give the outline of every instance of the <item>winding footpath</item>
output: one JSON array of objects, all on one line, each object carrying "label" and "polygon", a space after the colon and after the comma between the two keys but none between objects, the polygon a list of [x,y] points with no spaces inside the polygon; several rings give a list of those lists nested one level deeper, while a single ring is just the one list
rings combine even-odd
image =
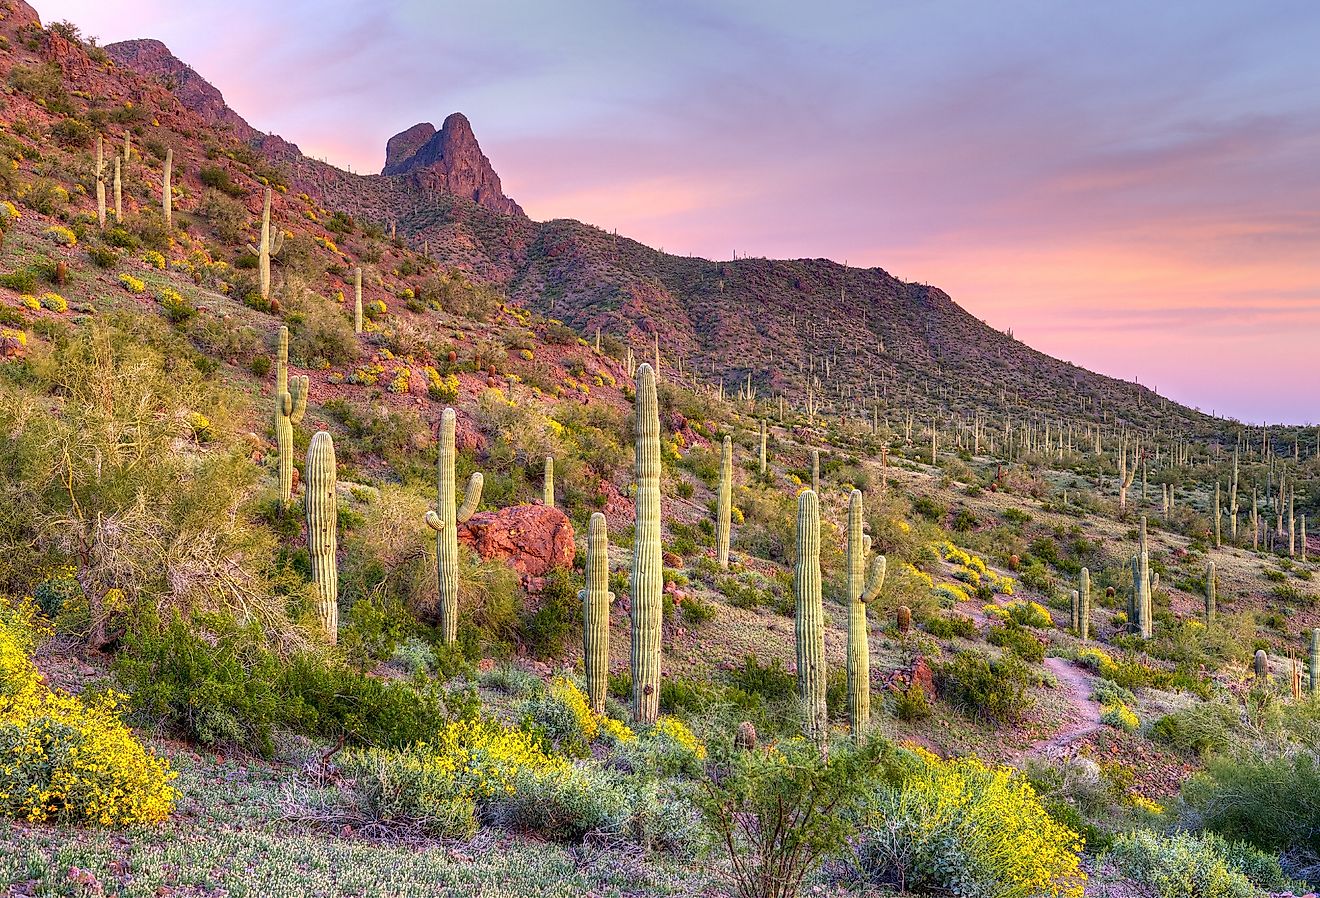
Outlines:
[{"label": "winding footpath", "polygon": [[1024,756],[1050,756],[1059,754],[1076,742],[1098,731],[1103,727],[1099,705],[1090,699],[1091,691],[1091,677],[1067,660],[1059,657],[1046,657],[1042,665],[1055,676],[1070,704],[1076,713],[1076,717],[1053,736],[1036,742],[1025,752]]}]

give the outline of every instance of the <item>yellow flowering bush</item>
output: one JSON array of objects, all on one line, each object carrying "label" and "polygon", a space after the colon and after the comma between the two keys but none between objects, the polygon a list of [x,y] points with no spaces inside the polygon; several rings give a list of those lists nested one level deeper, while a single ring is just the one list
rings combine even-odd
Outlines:
[{"label": "yellow flowering bush", "polygon": [[146,288],[145,282],[127,273],[120,275],[119,281],[121,285],[130,292],[136,294],[140,294],[144,292]]},{"label": "yellow flowering bush", "polygon": [[146,750],[119,718],[122,696],[111,692],[89,702],[45,687],[30,656],[40,632],[30,599],[17,603],[0,598],[0,812],[29,822],[85,823],[112,826],[162,822],[170,813],[175,799],[170,765]]},{"label": "yellow flowering bush", "polygon": [[0,328],[0,357],[10,354],[19,354],[27,345],[27,336],[23,330],[11,328]]},{"label": "yellow flowering bush", "polygon": [[383,300],[377,299],[365,303],[363,309],[365,317],[374,321],[385,317],[388,313],[388,308],[386,304]]},{"label": "yellow flowering bush", "polygon": [[1119,702],[1103,705],[1101,711],[1101,722],[1129,733],[1134,733],[1139,729],[1140,723],[1139,718],[1125,703]]},{"label": "yellow flowering bush", "polygon": [[443,376],[432,366],[426,366],[424,370],[427,381],[427,388],[428,396],[434,401],[446,403],[452,403],[457,400],[460,387],[457,377],[451,373]]},{"label": "yellow flowering bush", "polygon": [[76,246],[78,241],[74,232],[69,228],[57,225],[53,225],[45,230],[45,236],[52,241],[68,247]]},{"label": "yellow flowering bush", "polygon": [[26,308],[30,310],[38,310],[42,307],[40,301],[36,296],[29,294],[23,294],[20,298],[20,303]]},{"label": "yellow flowering bush", "polygon": [[399,394],[405,394],[409,391],[411,374],[411,370],[406,367],[396,369],[387,387],[389,392]]},{"label": "yellow flowering bush", "polygon": [[584,755],[588,745],[604,736],[615,742],[626,743],[636,739],[635,734],[625,725],[592,710],[587,695],[574,681],[564,676],[555,676],[546,689],[532,696],[523,707],[529,724],[541,731],[562,750]]},{"label": "yellow flowering bush", "polygon": [[11,201],[0,201],[0,230],[6,227],[12,222],[22,218],[21,214],[17,208]]},{"label": "yellow flowering bush", "polygon": [[970,898],[1081,898],[1086,878],[1079,861],[1082,839],[1048,814],[1031,785],[1008,767],[989,767],[974,757],[943,760],[922,749],[913,749],[914,764],[898,785],[881,785],[863,816],[861,836],[854,845],[858,870],[870,881],[888,885],[902,885],[909,891],[940,891]]},{"label": "yellow flowering bush", "polygon": [[50,311],[58,313],[62,313],[68,311],[68,304],[66,299],[59,294],[52,292],[47,292],[42,294],[40,300],[42,307]]},{"label": "yellow flowering bush", "polygon": [[166,266],[166,260],[163,254],[154,250],[147,250],[144,254],[143,258],[145,263],[159,270],[164,270]]}]

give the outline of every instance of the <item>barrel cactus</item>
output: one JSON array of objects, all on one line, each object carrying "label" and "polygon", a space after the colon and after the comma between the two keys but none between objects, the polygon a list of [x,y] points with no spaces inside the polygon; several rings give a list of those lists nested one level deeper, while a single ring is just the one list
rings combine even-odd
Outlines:
[{"label": "barrel cactus", "polygon": [[585,571],[586,586],[579,595],[583,608],[584,667],[588,698],[592,709],[598,713],[603,713],[608,685],[608,653],[610,614],[610,607],[615,595],[608,590],[609,563],[608,556],[607,521],[602,513],[594,512],[589,519]]},{"label": "barrel cactus", "polygon": [[635,473],[636,479],[634,548],[630,587],[631,609],[631,659],[633,683],[632,711],[635,721],[651,725],[658,718],[661,672],[662,576],[662,556],[660,526],[660,432],[655,369],[644,363],[638,366],[635,408]]},{"label": "barrel cactus", "polygon": [[331,644],[336,641],[338,613],[337,596],[337,524],[338,514],[336,492],[337,483],[335,451],[331,434],[320,430],[313,436],[307,453],[305,506],[307,529],[307,541],[311,570],[311,578],[316,597],[318,615]]},{"label": "barrel cactus", "polygon": [[730,534],[732,506],[732,482],[733,470],[731,437],[725,436],[722,443],[720,478],[718,491],[716,529],[717,560],[721,569],[727,569],[729,564]]},{"label": "barrel cactus", "polygon": [[886,570],[886,558],[881,556],[871,559],[868,567],[871,540],[863,531],[863,497],[860,490],[854,490],[850,497],[848,518],[847,551],[848,577],[847,584],[848,624],[847,680],[849,700],[850,729],[855,740],[861,742],[869,728],[870,700],[869,643],[866,605],[875,598],[883,586]]},{"label": "barrel cactus", "polygon": [[453,645],[457,637],[458,557],[457,525],[470,519],[479,504],[484,478],[480,472],[474,472],[469,480],[463,504],[459,506],[456,499],[455,461],[456,457],[455,442],[456,414],[452,408],[446,408],[442,414],[439,438],[437,470],[438,497],[436,511],[427,510],[425,517],[426,524],[436,533],[436,545],[441,639],[445,645]]},{"label": "barrel cactus", "polygon": [[796,626],[795,630],[798,692],[804,709],[804,735],[823,747],[828,734],[828,724],[826,700],[827,674],[824,652],[824,624],[821,585],[820,550],[820,514],[818,497],[814,491],[806,490],[799,495],[797,521],[797,559],[794,576]]},{"label": "barrel cactus", "polygon": [[293,460],[294,438],[293,428],[304,418],[309,388],[308,376],[288,377],[288,328],[281,326],[279,333],[276,363],[276,383],[274,399],[274,425],[278,454],[278,475],[282,505],[287,507],[291,501],[294,464]]},{"label": "barrel cactus", "polygon": [[906,634],[911,630],[912,624],[912,614],[910,608],[906,605],[901,605],[896,609],[895,616],[895,624],[900,634]]},{"label": "barrel cactus", "polygon": [[1255,685],[1260,686],[1264,685],[1269,674],[1267,653],[1262,648],[1255,651],[1254,662]]}]

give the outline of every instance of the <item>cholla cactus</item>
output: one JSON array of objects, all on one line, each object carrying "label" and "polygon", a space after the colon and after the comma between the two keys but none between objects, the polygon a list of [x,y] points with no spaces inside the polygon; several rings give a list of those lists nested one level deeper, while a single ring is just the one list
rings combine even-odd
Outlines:
[{"label": "cholla cactus", "polygon": [[730,436],[724,436],[722,443],[720,478],[718,490],[716,529],[717,558],[720,568],[727,570],[729,563],[730,534],[732,505],[732,445]]},{"label": "cholla cactus", "polygon": [[260,292],[262,299],[269,299],[271,283],[271,258],[279,254],[284,242],[284,231],[278,230],[272,235],[271,226],[271,212],[272,190],[268,186],[265,193],[259,243],[258,247],[248,243],[246,249],[257,256],[259,262]]},{"label": "cholla cactus", "polygon": [[317,609],[323,627],[331,643],[336,642],[338,613],[337,600],[337,537],[336,460],[333,442],[330,434],[319,430],[312,439],[307,454],[305,504],[307,528],[307,541],[311,567],[312,583],[317,596]]},{"label": "cholla cactus", "polygon": [[167,234],[172,232],[172,179],[173,151],[170,147],[166,152],[162,182],[162,203],[164,224]]},{"label": "cholla cactus", "polygon": [[799,496],[797,522],[797,559],[794,578],[796,605],[796,651],[798,691],[804,710],[804,734],[823,748],[828,734],[826,695],[827,672],[824,654],[824,626],[821,587],[819,502],[815,491],[805,490]]},{"label": "cholla cactus", "polygon": [[607,589],[609,573],[607,527],[605,516],[599,512],[594,512],[589,519],[585,573],[585,588],[578,594],[583,607],[584,664],[588,698],[592,709],[598,713],[603,713],[608,685],[608,653],[610,614],[610,607],[615,595]]},{"label": "cholla cactus", "polygon": [[545,464],[543,476],[543,504],[547,507],[555,507],[554,470],[554,458],[548,455],[545,460]]},{"label": "cholla cactus", "polygon": [[474,472],[470,477],[463,505],[458,506],[455,490],[455,442],[456,414],[452,408],[446,408],[442,414],[439,438],[437,470],[437,511],[426,511],[425,522],[436,533],[437,566],[441,639],[444,645],[452,645],[457,638],[458,557],[457,525],[470,519],[479,504],[484,478],[480,472]]},{"label": "cholla cactus", "polygon": [[1209,562],[1207,566],[1205,589],[1205,623],[1208,627],[1215,620],[1217,600],[1216,589],[1216,567],[1214,562]]},{"label": "cholla cactus", "polygon": [[847,583],[848,625],[847,677],[849,700],[850,727],[854,740],[860,743],[869,729],[870,699],[869,645],[866,607],[883,587],[886,571],[886,560],[883,555],[871,559],[868,571],[867,558],[870,552],[871,540],[863,531],[863,497],[860,490],[854,490],[850,496],[847,551],[848,577]]},{"label": "cholla cactus", "polygon": [[354,329],[356,334],[361,334],[363,330],[363,310],[362,287],[362,268],[355,268],[354,283],[354,293],[355,297],[354,314]]},{"label": "cholla cactus", "polygon": [[290,503],[292,495],[294,426],[300,423],[305,413],[309,388],[309,380],[307,376],[294,377],[291,382],[288,376],[288,329],[282,325],[279,332],[276,365],[276,383],[274,399],[274,424],[278,453],[278,474],[281,502],[286,508]]},{"label": "cholla cactus", "polygon": [[635,408],[635,474],[636,478],[634,547],[630,589],[631,595],[631,659],[633,682],[632,711],[635,721],[651,725],[658,718],[661,672],[662,576],[662,556],[660,532],[660,432],[655,370],[648,364],[638,366]]}]

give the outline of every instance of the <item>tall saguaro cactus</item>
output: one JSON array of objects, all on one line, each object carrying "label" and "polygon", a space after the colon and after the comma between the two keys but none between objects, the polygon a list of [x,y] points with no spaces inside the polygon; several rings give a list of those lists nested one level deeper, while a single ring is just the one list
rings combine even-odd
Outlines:
[{"label": "tall saguaro cactus", "polygon": [[279,254],[284,242],[284,233],[281,229],[272,234],[271,221],[272,188],[266,187],[259,242],[259,246],[247,245],[247,250],[258,256],[260,285],[260,292],[262,299],[269,299],[271,283],[271,258]]},{"label": "tall saguaro cactus", "polygon": [[317,596],[317,609],[323,627],[331,643],[336,642],[338,613],[337,596],[337,483],[335,451],[331,434],[319,430],[311,440],[306,461],[306,489],[305,504],[307,528],[307,541],[311,565],[312,583]]},{"label": "tall saguaro cactus", "polygon": [[274,424],[278,453],[278,473],[281,503],[287,508],[291,500],[294,465],[293,457],[294,426],[300,423],[305,413],[310,379],[306,376],[294,377],[291,382],[288,376],[288,327],[282,326],[279,332],[276,365],[276,382],[274,400]]},{"label": "tall saguaro cactus", "polygon": [[1309,660],[1309,690],[1312,696],[1320,695],[1320,628],[1314,628],[1311,633]]},{"label": "tall saguaro cactus", "polygon": [[1213,623],[1216,615],[1217,596],[1216,567],[1214,562],[1209,562],[1207,566],[1205,589],[1205,624],[1208,626]]},{"label": "tall saguaro cactus", "polygon": [[828,722],[826,702],[827,674],[824,653],[824,628],[821,586],[820,549],[820,520],[819,501],[815,491],[805,490],[799,495],[797,521],[797,559],[794,576],[795,600],[797,685],[804,712],[804,734],[823,748],[828,734]]},{"label": "tall saguaro cactus", "polygon": [[452,408],[446,408],[442,414],[439,438],[437,469],[437,509],[426,511],[425,522],[436,534],[437,568],[441,638],[445,645],[453,644],[457,638],[458,558],[457,525],[470,519],[479,504],[484,478],[481,472],[474,472],[470,477],[463,503],[459,507],[456,496],[455,461],[456,457],[455,442],[456,414]]},{"label": "tall saguaro cactus", "polygon": [[1150,569],[1147,533],[1147,521],[1144,515],[1141,520],[1138,554],[1133,558],[1133,573],[1134,579],[1133,604],[1136,616],[1134,622],[1138,627],[1138,632],[1143,639],[1149,639],[1153,634],[1153,610],[1152,593],[1158,580],[1153,581]]},{"label": "tall saguaro cactus", "polygon": [[102,135],[98,134],[96,142],[96,156],[95,183],[98,221],[101,228],[104,229],[106,225],[106,177]]},{"label": "tall saguaro cactus", "polygon": [[660,535],[660,433],[655,369],[644,363],[637,368],[635,411],[635,474],[636,478],[634,546],[630,588],[631,596],[631,661],[633,682],[632,711],[635,720],[644,724],[654,723],[658,716],[661,671],[662,577],[662,555]]},{"label": "tall saguaro cactus", "polygon": [[1083,567],[1080,573],[1079,596],[1080,606],[1078,636],[1084,642],[1089,640],[1089,624],[1091,608],[1091,582],[1088,568]]},{"label": "tall saguaro cactus", "polygon": [[878,594],[883,585],[886,572],[886,560],[883,555],[871,559],[868,570],[867,558],[870,552],[871,540],[863,531],[863,496],[860,490],[853,490],[850,497],[848,517],[847,550],[848,577],[847,583],[848,622],[847,680],[849,700],[850,727],[854,740],[860,743],[869,729],[870,701],[869,642],[868,637],[867,606]]},{"label": "tall saguaro cactus", "polygon": [[763,477],[767,471],[767,449],[768,427],[766,419],[762,419],[760,423],[759,467],[759,472]]},{"label": "tall saguaro cactus", "polygon": [[546,456],[543,477],[543,504],[547,507],[555,507],[554,469],[554,460],[553,456]]},{"label": "tall saguaro cactus", "polygon": [[167,148],[162,181],[162,207],[164,224],[167,234],[172,234],[172,182],[173,152],[172,148]]},{"label": "tall saguaro cactus", "polygon": [[730,436],[724,436],[722,444],[720,476],[717,501],[716,538],[717,548],[717,560],[721,569],[727,570],[729,563],[729,555],[732,503],[732,445]]},{"label": "tall saguaro cactus", "polygon": [[585,573],[585,588],[578,594],[583,607],[584,664],[588,698],[592,709],[598,713],[603,713],[608,685],[608,653],[610,614],[610,607],[615,595],[607,589],[609,576],[607,526],[605,515],[596,511],[589,519]]},{"label": "tall saguaro cactus", "polygon": [[123,220],[122,189],[121,160],[117,154],[114,159],[113,190],[113,197],[116,222],[121,224]]},{"label": "tall saguaro cactus", "polygon": [[362,289],[362,269],[358,266],[355,270],[354,281],[354,292],[355,296],[354,315],[354,329],[356,334],[361,334],[363,330],[363,312]]},{"label": "tall saguaro cactus", "polygon": [[811,449],[811,467],[812,491],[819,496],[820,490],[820,477],[819,450]]}]

